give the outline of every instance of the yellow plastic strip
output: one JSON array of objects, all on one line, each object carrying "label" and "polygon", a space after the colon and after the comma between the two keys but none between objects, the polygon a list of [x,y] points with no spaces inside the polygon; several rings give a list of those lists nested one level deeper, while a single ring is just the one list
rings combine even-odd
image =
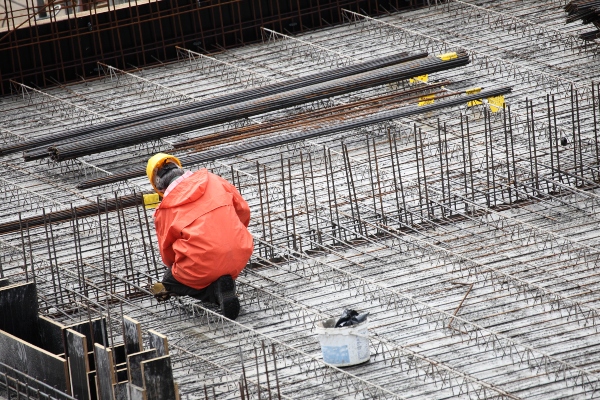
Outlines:
[{"label": "yellow plastic strip", "polygon": [[433,94],[429,94],[431,95],[427,95],[419,97],[420,102],[419,100],[418,106],[422,106],[432,104],[434,103],[435,95]]},{"label": "yellow plastic strip", "polygon": [[160,203],[160,198],[158,194],[156,193],[152,193],[154,194],[144,194],[143,197],[144,205],[146,209],[152,209],[157,208]]},{"label": "yellow plastic strip", "polygon": [[499,111],[504,108],[505,102],[504,96],[502,95],[498,95],[500,96],[489,97],[488,100],[490,107],[491,112],[495,112]]},{"label": "yellow plastic strip", "polygon": [[418,82],[422,82],[427,83],[428,81],[428,74],[424,74],[413,78],[410,78],[409,82],[412,83]]},{"label": "yellow plastic strip", "polygon": [[[480,93],[482,89],[481,87],[473,87],[475,88],[470,88],[466,90],[465,91],[466,94],[470,95]],[[471,107],[483,104],[481,100],[473,100],[468,102],[467,103],[467,107]]]},{"label": "yellow plastic strip", "polygon": [[448,61],[454,59],[456,59],[458,56],[456,52],[449,52],[436,56],[439,58],[443,61]]}]

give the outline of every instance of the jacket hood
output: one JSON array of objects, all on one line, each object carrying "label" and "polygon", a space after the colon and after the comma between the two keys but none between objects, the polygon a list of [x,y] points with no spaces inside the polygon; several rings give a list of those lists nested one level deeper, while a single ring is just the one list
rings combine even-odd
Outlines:
[{"label": "jacket hood", "polygon": [[207,169],[202,169],[195,172],[190,176],[184,179],[180,182],[177,185],[168,195],[164,197],[159,207],[160,208],[172,208],[196,201],[197,200],[204,195],[208,182],[208,173]]}]

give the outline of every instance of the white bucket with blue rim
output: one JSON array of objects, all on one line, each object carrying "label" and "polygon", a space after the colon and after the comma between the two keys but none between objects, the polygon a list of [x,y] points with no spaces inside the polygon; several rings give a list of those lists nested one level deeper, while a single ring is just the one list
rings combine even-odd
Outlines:
[{"label": "white bucket with blue rim", "polygon": [[319,338],[324,362],[330,365],[338,367],[345,367],[360,364],[369,361],[370,357],[369,341],[368,336],[368,323],[365,321],[357,325],[335,328],[337,318],[331,318],[316,323],[316,332]]}]

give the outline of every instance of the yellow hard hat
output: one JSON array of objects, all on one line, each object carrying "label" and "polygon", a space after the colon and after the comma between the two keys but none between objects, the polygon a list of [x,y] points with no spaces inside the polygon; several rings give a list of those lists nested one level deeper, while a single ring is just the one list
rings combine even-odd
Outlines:
[{"label": "yellow hard hat", "polygon": [[154,189],[161,197],[163,193],[156,188],[154,181],[158,170],[163,167],[166,163],[171,162],[177,164],[181,169],[182,165],[178,158],[172,155],[164,153],[157,153],[149,159],[147,164],[146,173],[151,184]]}]

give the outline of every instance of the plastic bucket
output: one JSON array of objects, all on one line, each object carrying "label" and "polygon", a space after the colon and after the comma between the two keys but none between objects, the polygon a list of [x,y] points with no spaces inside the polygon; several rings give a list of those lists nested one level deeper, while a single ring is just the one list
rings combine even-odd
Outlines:
[{"label": "plastic bucket", "polygon": [[341,367],[356,365],[366,362],[370,359],[370,353],[368,335],[368,326],[367,321],[357,325],[346,327],[334,328],[337,318],[331,318],[316,323],[316,332],[319,338],[324,362],[332,366]]}]

